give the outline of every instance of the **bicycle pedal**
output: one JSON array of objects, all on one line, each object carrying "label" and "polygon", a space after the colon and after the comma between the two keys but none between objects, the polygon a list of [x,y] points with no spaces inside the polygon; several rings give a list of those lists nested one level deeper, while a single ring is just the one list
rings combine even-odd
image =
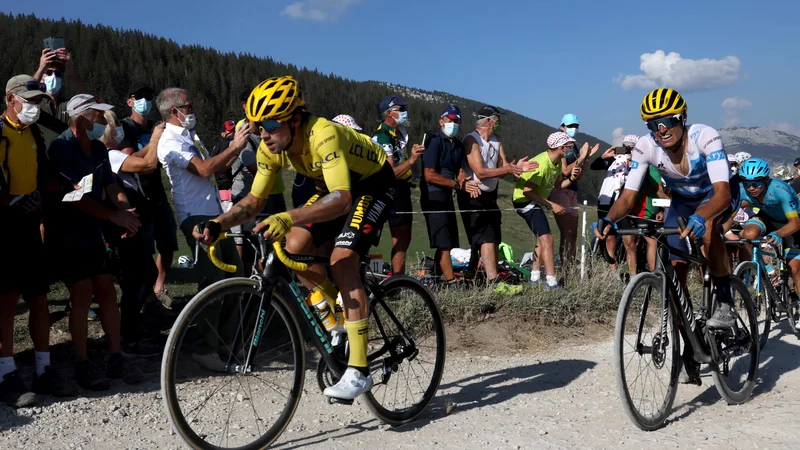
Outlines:
[{"label": "bicycle pedal", "polygon": [[328,404],[340,404],[350,406],[354,403],[354,399],[341,399],[333,397],[327,397]]}]

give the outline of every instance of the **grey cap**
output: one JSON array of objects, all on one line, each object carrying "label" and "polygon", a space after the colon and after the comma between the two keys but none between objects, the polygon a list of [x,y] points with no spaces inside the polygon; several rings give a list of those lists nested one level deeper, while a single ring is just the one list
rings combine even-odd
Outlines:
[{"label": "grey cap", "polygon": [[6,87],[6,94],[11,93],[27,100],[40,96],[46,95],[43,88],[42,84],[38,82],[35,78],[29,75],[21,74],[23,75],[17,75],[8,80]]},{"label": "grey cap", "polygon": [[90,109],[101,111],[111,110],[114,106],[103,103],[98,103],[93,95],[89,94],[78,94],[70,99],[67,105],[67,112],[70,117],[77,115]]}]

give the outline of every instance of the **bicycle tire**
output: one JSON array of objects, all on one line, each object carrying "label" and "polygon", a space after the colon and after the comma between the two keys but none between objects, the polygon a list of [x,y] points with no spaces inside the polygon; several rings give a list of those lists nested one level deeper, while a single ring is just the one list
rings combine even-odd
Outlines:
[{"label": "bicycle tire", "polygon": [[[177,358],[182,341],[194,318],[206,304],[221,296],[245,292],[258,293],[258,282],[252,279],[236,277],[219,281],[207,287],[197,294],[183,309],[176,320],[166,342],[161,371],[161,388],[166,414],[173,428],[181,437],[186,444],[196,449],[217,449],[224,448],[206,441],[193,430],[182,413],[175,382],[177,367]],[[291,313],[284,300],[277,293],[273,293],[273,307],[283,320],[290,335],[296,367],[292,387],[287,404],[277,421],[264,435],[249,444],[233,448],[245,450],[265,449],[278,438],[289,424],[298,406],[303,389],[305,373],[305,351],[301,333],[296,319]]]},{"label": "bicycle tire", "polygon": [[[772,310],[769,290],[764,283],[769,283],[769,280],[764,277],[763,272],[759,282],[762,287],[761,292],[757,292],[758,297],[753,302],[756,312],[758,327],[759,331],[760,349],[763,349],[769,337],[771,326],[772,314]],[[754,279],[758,276],[758,268],[755,262],[750,261],[741,262],[734,270],[734,276],[741,280],[747,290]],[[764,317],[762,318],[762,312]]]},{"label": "bicycle tire", "polygon": [[[677,392],[680,363],[680,340],[673,309],[668,307],[667,324],[667,334],[671,340],[670,348],[665,350],[662,355],[652,354],[648,363],[658,366],[661,358],[661,367],[669,369],[669,378],[664,390],[664,400],[655,408],[655,413],[649,417],[640,409],[644,401],[638,402],[632,396],[627,380],[627,366],[635,355],[628,358],[629,353],[638,353],[638,351],[626,353],[625,344],[630,341],[626,334],[626,321],[630,313],[637,313],[636,294],[640,288],[650,288],[650,298],[646,297],[647,305],[642,300],[637,327],[634,331],[638,337],[641,333],[641,324],[647,314],[645,306],[655,308],[657,321],[660,327],[663,298],[661,279],[653,273],[645,272],[632,278],[622,296],[617,316],[614,337],[615,363],[617,386],[623,408],[626,414],[637,427],[645,431],[655,430],[663,426],[671,411]],[[660,330],[658,335],[654,335],[647,344],[655,348],[661,341]],[[634,380],[634,385],[639,379],[640,373]],[[667,356],[671,356],[671,363],[667,362]],[[637,342],[635,348],[639,346],[643,342]],[[651,295],[656,293],[661,295]]]},{"label": "bicycle tire", "polygon": [[[789,323],[793,333],[799,338],[798,330],[797,326],[798,314],[800,314],[800,300],[794,291],[786,294],[787,302],[785,305],[787,312],[787,319]],[[783,288],[787,290],[789,289],[788,282]]]},{"label": "bicycle tire", "polygon": [[[381,284],[382,292],[389,292],[400,289],[407,289],[413,291],[422,298],[431,316],[431,324],[435,335],[436,347],[436,359],[429,385],[425,388],[422,398],[413,406],[400,411],[392,411],[384,407],[374,394],[378,386],[373,387],[372,391],[365,393],[363,399],[370,410],[381,422],[394,426],[402,425],[413,421],[424,411],[434,398],[440,384],[445,366],[446,348],[445,330],[439,309],[431,293],[418,281],[406,276],[395,276],[384,280]],[[370,321],[374,319],[376,311],[370,310]],[[403,363],[410,362],[404,359]]]},{"label": "bicycle tire", "polygon": [[[758,329],[757,318],[752,300],[743,282],[731,274],[730,282],[734,297],[734,302],[747,313],[747,321],[743,317],[740,324],[746,326],[751,337],[748,351],[752,357],[748,369],[747,377],[740,390],[735,390],[730,387],[726,376],[721,373],[719,364],[711,364],[711,375],[718,392],[729,405],[741,404],[747,401],[754,388],[758,374],[759,358],[759,351],[760,347],[756,339],[752,339],[752,336],[758,336]],[[718,341],[710,344],[718,346]],[[712,298],[712,305],[716,302]]]}]

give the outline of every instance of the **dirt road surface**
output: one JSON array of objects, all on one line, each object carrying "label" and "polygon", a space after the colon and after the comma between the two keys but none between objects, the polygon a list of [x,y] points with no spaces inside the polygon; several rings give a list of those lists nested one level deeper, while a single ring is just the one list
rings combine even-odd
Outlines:
[{"label": "dirt road surface", "polygon": [[[529,351],[499,356],[472,356],[462,350],[450,352],[441,389],[431,408],[415,423],[395,429],[381,424],[357,401],[353,406],[327,405],[317,387],[313,371],[306,374],[306,390],[294,419],[275,446],[284,449],[315,447],[330,449],[375,448],[509,449],[532,448],[658,448],[725,449],[800,448],[800,433],[797,426],[800,395],[800,340],[787,333],[788,327],[784,322],[774,334],[762,353],[759,380],[751,401],[741,406],[727,406],[717,393],[710,377],[704,377],[702,386],[681,386],[668,424],[662,430],[646,433],[636,429],[623,413],[616,390],[610,336],[600,344],[562,346],[537,355]],[[158,382],[158,363],[154,361],[145,366],[151,377],[131,393],[126,385],[115,384],[111,392],[56,402],[46,397],[39,408],[15,411],[0,405],[0,449],[140,449],[185,448],[179,438],[171,432],[164,413]]]}]

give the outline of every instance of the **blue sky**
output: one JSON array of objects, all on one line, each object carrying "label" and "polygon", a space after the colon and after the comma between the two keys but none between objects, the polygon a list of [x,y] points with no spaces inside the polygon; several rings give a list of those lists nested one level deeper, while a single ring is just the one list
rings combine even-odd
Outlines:
[{"label": "blue sky", "polygon": [[690,121],[713,125],[768,126],[800,134],[800,90],[796,76],[800,69],[800,1],[776,0],[759,4],[746,0],[645,2],[637,1],[599,2],[595,1],[547,2],[512,0],[443,2],[439,1],[333,0],[264,0],[168,2],[151,0],[120,2],[78,0],[70,2],[55,2],[6,5],[4,11],[14,13],[35,13],[38,17],[65,18],[142,31],[170,38],[181,44],[198,44],[226,51],[248,52],[358,80],[380,80],[428,90],[440,90],[512,110],[555,126],[568,111],[579,115],[583,131],[611,142],[614,129],[617,135],[646,132],[637,112],[640,100],[651,86],[667,84],[682,91],[688,102]]}]

